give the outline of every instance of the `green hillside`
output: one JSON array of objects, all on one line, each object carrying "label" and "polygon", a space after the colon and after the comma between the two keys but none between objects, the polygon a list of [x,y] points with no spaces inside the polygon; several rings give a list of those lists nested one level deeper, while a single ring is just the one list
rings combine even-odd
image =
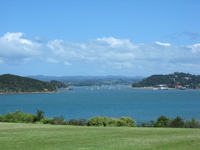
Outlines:
[{"label": "green hillside", "polygon": [[200,84],[200,75],[192,75],[188,73],[184,73],[174,72],[176,73],[165,75],[153,75],[147,78],[146,78],[139,82],[132,85],[132,87],[153,87],[160,84],[165,84],[169,87],[173,88],[177,86],[183,86],[185,87],[194,89],[199,88]]},{"label": "green hillside", "polygon": [[56,90],[55,86],[48,82],[45,82],[34,79],[9,74],[5,74],[0,76],[0,93],[15,93],[32,92],[51,92],[56,91]]},{"label": "green hillside", "polygon": [[50,83],[54,85],[56,88],[67,88],[67,85],[59,81],[55,80],[51,80]]}]

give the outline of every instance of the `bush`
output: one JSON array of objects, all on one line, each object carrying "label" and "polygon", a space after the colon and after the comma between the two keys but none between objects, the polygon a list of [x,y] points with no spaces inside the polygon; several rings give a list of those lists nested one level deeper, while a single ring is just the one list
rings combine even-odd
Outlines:
[{"label": "bush", "polygon": [[160,116],[160,118],[159,116],[157,120],[154,124],[154,126],[157,127],[167,127],[169,123],[169,118],[168,118],[164,116]]},{"label": "bush", "polygon": [[178,115],[176,118],[170,121],[169,125],[170,127],[183,128],[185,124],[184,120],[180,117]]},{"label": "bush", "polygon": [[37,110],[36,115],[34,119],[34,122],[40,122],[42,118],[43,120],[44,117],[44,111],[40,110]]},{"label": "bush", "polygon": [[25,122],[23,123],[33,123],[35,118],[35,115],[31,114],[26,114],[21,111],[14,111],[16,112],[11,113],[13,112],[8,112],[5,116],[1,115],[0,120],[0,121],[5,122],[10,122],[21,123]]},{"label": "bush", "polygon": [[0,122],[4,122],[5,117],[3,117],[5,116],[0,114]]},{"label": "bush", "polygon": [[34,115],[30,113],[28,114],[26,114],[24,118],[24,122],[27,123],[33,123],[34,121],[35,115]]},{"label": "bush", "polygon": [[87,124],[87,120],[83,119],[77,119],[79,120],[73,119],[72,119],[68,121],[68,124],[71,125],[81,126],[85,126]]},{"label": "bush", "polygon": [[112,118],[108,118],[108,122],[107,125],[110,126],[117,126],[117,123],[118,119]]},{"label": "bush", "polygon": [[59,117],[55,117],[51,119],[49,119],[50,124],[61,125],[66,125],[67,123],[64,117],[65,116],[61,116]]},{"label": "bush", "polygon": [[107,117],[103,117],[98,116],[94,117],[88,120],[87,123],[88,126],[106,126],[108,122],[108,118]]},{"label": "bush", "polygon": [[[19,110],[14,112],[9,112],[5,115],[0,115],[0,122],[4,122],[25,123],[41,123],[46,124],[63,125],[67,125],[86,126],[84,125],[93,126],[102,126],[107,127],[105,126],[117,127],[115,126],[122,127],[134,127],[136,122],[136,121],[129,117],[122,117],[118,119],[114,118],[103,117],[97,116],[90,119],[88,121],[84,119],[72,119],[67,122],[64,116],[57,117],[51,118],[45,118],[43,114],[45,113],[41,110],[37,110],[36,115],[30,113],[26,114]],[[187,128],[200,128],[200,121],[199,121],[194,118],[191,119],[187,121],[184,121],[184,119],[178,116],[175,118],[171,120],[168,118],[164,116],[159,116],[156,121],[151,121],[147,123],[142,123],[137,126],[142,127],[166,127]]]},{"label": "bush", "polygon": [[134,127],[136,122],[131,118],[129,117],[123,117],[119,119],[110,118],[106,117],[102,117],[96,116],[98,117],[94,117],[88,120],[87,125],[90,126],[105,126],[103,127],[108,126],[123,126]]},{"label": "bush", "polygon": [[132,118],[128,117],[123,117],[119,119],[118,118],[117,125],[117,126],[121,126],[134,127],[136,122],[136,120],[135,122]]},{"label": "bush", "polygon": [[196,120],[194,117],[190,120],[185,122],[185,127],[188,128],[200,128],[200,121]]},{"label": "bush", "polygon": [[44,124],[51,124],[51,122],[52,118],[47,118],[43,117],[45,118],[41,119],[41,122]]}]

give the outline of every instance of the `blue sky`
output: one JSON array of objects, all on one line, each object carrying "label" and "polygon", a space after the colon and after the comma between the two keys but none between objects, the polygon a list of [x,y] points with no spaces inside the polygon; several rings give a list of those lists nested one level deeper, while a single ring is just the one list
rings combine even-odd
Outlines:
[{"label": "blue sky", "polygon": [[175,72],[185,72],[193,74],[200,74],[200,21],[199,17],[200,11],[200,1],[196,0],[103,0],[99,1],[95,0],[18,0],[0,0],[0,74],[10,73],[24,76],[29,75],[71,76],[72,75],[114,75],[137,76],[148,76],[154,74],[167,74]]}]

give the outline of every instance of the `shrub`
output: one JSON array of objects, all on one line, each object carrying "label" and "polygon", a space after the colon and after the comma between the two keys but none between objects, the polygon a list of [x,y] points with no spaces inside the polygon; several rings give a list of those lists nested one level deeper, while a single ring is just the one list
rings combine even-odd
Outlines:
[{"label": "shrub", "polygon": [[96,116],[98,117],[94,117],[88,120],[87,125],[90,126],[125,126],[134,127],[136,122],[131,118],[129,117],[123,117],[119,119],[110,118],[106,117],[102,117]]},{"label": "shrub", "polygon": [[35,115],[31,114],[26,114],[21,111],[17,110],[19,111],[16,111],[12,113],[13,112],[8,112],[7,114],[3,116],[4,115],[1,115],[0,120],[0,121],[7,122],[24,123],[22,122],[27,123],[33,123],[34,121]]},{"label": "shrub", "polygon": [[41,123],[46,124],[50,124],[50,123],[52,119],[53,118],[49,118],[43,117],[45,118],[41,119]]},{"label": "shrub", "polygon": [[88,120],[87,123],[88,126],[106,126],[108,122],[108,118],[107,117],[103,117],[98,116],[94,117]]},{"label": "shrub", "polygon": [[51,119],[49,119],[50,124],[61,125],[66,125],[67,123],[64,116],[59,116],[61,117],[55,117]]},{"label": "shrub", "polygon": [[107,125],[110,126],[117,126],[117,123],[118,119],[112,118],[108,118],[108,122]]},{"label": "shrub", "polygon": [[136,122],[136,120],[135,122],[132,118],[128,117],[123,117],[119,119],[118,118],[117,125],[118,126],[123,126],[134,127]]},{"label": "shrub", "polygon": [[20,122],[24,122],[24,119],[26,114],[25,114],[21,111],[14,111],[16,112],[11,113],[13,112],[8,112],[5,116],[5,120],[3,121],[8,122],[13,122],[17,123]]},{"label": "shrub", "polygon": [[151,122],[144,122],[137,125],[139,127],[154,127],[155,126],[155,122],[153,121],[149,121]]},{"label": "shrub", "polygon": [[87,120],[83,119],[77,119],[79,120],[73,119],[72,119],[68,121],[68,124],[71,125],[81,126],[85,126],[87,124]]},{"label": "shrub", "polygon": [[2,116],[0,113],[0,122],[4,122],[5,118],[3,114]]},{"label": "shrub", "polygon": [[164,116],[160,116],[159,118],[158,116],[157,122],[155,122],[154,126],[157,127],[167,127],[169,122],[169,118],[168,118]]},{"label": "shrub", "polygon": [[171,127],[183,128],[185,124],[184,120],[180,117],[178,115],[176,118],[171,120],[169,124],[170,128]]},{"label": "shrub", "polygon": [[34,119],[34,122],[40,122],[42,118],[43,120],[44,117],[44,111],[40,110],[37,110],[36,115]]},{"label": "shrub", "polygon": [[24,119],[24,122],[27,123],[33,123],[35,118],[35,115],[30,113],[28,115],[27,113]]},{"label": "shrub", "polygon": [[190,120],[185,122],[185,127],[188,128],[200,128],[200,121],[196,120],[194,117]]}]

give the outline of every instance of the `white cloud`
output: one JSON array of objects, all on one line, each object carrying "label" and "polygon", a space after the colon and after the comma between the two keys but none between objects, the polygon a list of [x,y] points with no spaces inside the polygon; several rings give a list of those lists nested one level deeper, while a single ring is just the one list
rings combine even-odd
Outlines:
[{"label": "white cloud", "polygon": [[111,37],[105,38],[107,37],[102,37],[104,38],[97,38],[96,41],[100,43],[102,44],[100,45],[104,45],[115,48],[119,48],[123,47],[124,49],[126,46],[126,49],[133,49],[137,48],[137,46],[133,44],[130,40],[126,39],[118,39]]},{"label": "white cloud", "polygon": [[134,59],[134,53],[130,51],[136,50],[137,46],[132,43],[128,40],[123,40],[112,38],[114,37],[106,38],[105,37],[101,39],[99,38],[95,40],[91,40],[87,42],[83,43],[76,43],[66,42],[62,40],[55,40],[48,43],[47,45],[52,52],[53,53],[58,57],[61,59],[70,61],[71,60],[76,60],[86,62],[96,62],[107,63],[111,61],[121,62]]},{"label": "white cloud", "polygon": [[155,42],[156,44],[164,46],[171,46],[171,44],[169,43],[167,43]]},{"label": "white cloud", "polygon": [[11,42],[15,41],[17,43],[18,42],[24,44],[32,45],[32,42],[26,39],[25,40],[25,35],[22,33],[9,33],[9,32],[5,34],[1,39],[3,41],[8,42],[12,41]]},{"label": "white cloud", "polygon": [[[62,40],[56,40],[42,43],[34,42],[26,38],[23,33],[7,33],[0,38],[0,64],[4,63],[17,64],[21,62],[25,63],[33,59],[37,59],[51,63],[64,64],[62,65],[77,67],[90,65],[90,67],[96,68],[96,70],[103,72],[106,70],[116,69],[119,73],[128,70],[135,73],[139,72],[143,73],[148,72],[152,75],[155,71],[166,72],[170,73],[175,71],[194,70],[200,67],[200,44],[181,46],[172,45],[169,43],[160,43],[162,42],[136,44],[127,39],[119,39],[112,37],[108,37],[99,38],[80,43],[70,42]],[[86,70],[91,70],[88,67]]]},{"label": "white cloud", "polygon": [[200,47],[200,43],[199,44],[195,44],[193,45],[196,49],[196,47]]},{"label": "white cloud", "polygon": [[9,33],[9,32],[4,35],[4,36],[0,38],[0,56],[4,58],[5,61],[12,63],[16,62],[20,62],[21,60],[23,63],[25,58],[27,61],[27,58],[35,57],[41,55],[40,49],[40,45],[29,40],[24,37],[26,36],[22,33]]},{"label": "white cloud", "polygon": [[105,37],[101,38],[97,38],[97,41],[104,42],[111,46],[114,46],[112,47],[123,45],[123,41],[112,37],[107,38]]},{"label": "white cloud", "polygon": [[199,44],[195,44],[190,46],[187,47],[193,50],[191,51],[196,54],[200,54],[200,42]]}]

